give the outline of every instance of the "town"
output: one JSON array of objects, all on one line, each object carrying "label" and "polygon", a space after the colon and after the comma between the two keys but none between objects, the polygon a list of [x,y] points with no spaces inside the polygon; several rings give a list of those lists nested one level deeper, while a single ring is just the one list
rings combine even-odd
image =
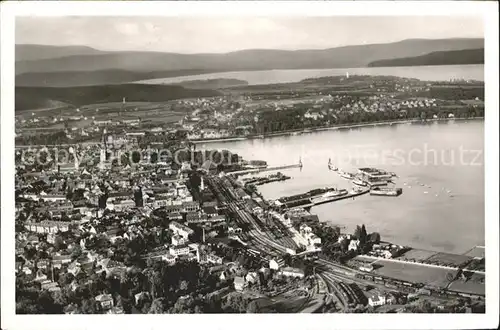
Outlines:
[{"label": "town", "polygon": [[16,118],[16,145],[24,146],[35,145],[98,142],[104,127],[117,138],[117,142],[133,138],[145,144],[160,143],[175,134],[193,141],[224,140],[262,137],[286,134],[298,134],[310,131],[356,125],[383,124],[397,122],[425,121],[484,117],[484,83],[475,81],[430,82],[396,77],[364,76],[338,76],[303,80],[299,83],[222,88],[223,96],[191,99],[181,99],[161,103],[139,102],[123,97],[122,102],[86,105],[77,108],[73,106],[62,106],[35,112],[23,111]]},{"label": "town", "polygon": [[[29,113],[21,112],[16,119],[16,312],[22,314],[73,314],[102,313],[113,314],[206,313],[465,312],[484,312],[484,247],[475,247],[463,255],[415,249],[383,241],[383,234],[360,223],[352,234],[320,220],[312,208],[316,205],[366,193],[385,194],[378,178],[391,177],[395,174],[361,168],[357,174],[339,173],[361,186],[351,191],[319,188],[308,193],[267,201],[257,187],[293,179],[293,174],[277,172],[304,166],[297,155],[298,163],[271,168],[264,160],[245,159],[229,150],[200,150],[196,142],[201,140],[253,138],[276,134],[297,134],[304,131],[349,125],[482,117],[484,113],[484,87],[475,82],[428,83],[411,78],[348,76],[308,79],[297,84],[268,87],[248,86],[227,89],[221,97],[177,100],[159,104],[129,101],[58,109]],[[334,92],[342,85],[345,92]]]}]

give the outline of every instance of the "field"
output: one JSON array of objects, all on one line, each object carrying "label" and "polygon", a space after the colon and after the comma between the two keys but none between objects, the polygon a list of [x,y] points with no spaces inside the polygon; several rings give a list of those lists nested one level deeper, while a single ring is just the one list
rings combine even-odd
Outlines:
[{"label": "field", "polygon": [[459,280],[455,281],[450,285],[449,289],[451,290],[469,293],[479,294],[484,295],[485,293],[485,283],[484,285],[485,276],[482,274],[474,274],[467,282],[463,282]]},{"label": "field", "polygon": [[418,249],[413,249],[411,250],[406,252],[401,256],[395,259],[403,260],[420,262],[425,260],[436,254],[436,252],[435,251],[431,251]]},{"label": "field", "polygon": [[483,258],[485,257],[485,251],[484,247],[474,247],[474,248],[464,254],[464,255],[472,257]]},{"label": "field", "polygon": [[[441,268],[431,267],[423,265],[401,263],[388,260],[378,260],[375,265],[379,265],[379,268],[375,267],[373,274],[376,274],[414,283],[423,283],[444,288],[448,283],[446,276],[451,270]],[[372,261],[374,260],[361,257],[356,257],[356,260]]]},{"label": "field", "polygon": [[472,257],[466,256],[467,255],[462,255],[443,253],[438,253],[427,259],[428,264],[429,263],[430,263],[438,265],[442,265],[446,266],[457,267],[468,262],[472,260]]}]

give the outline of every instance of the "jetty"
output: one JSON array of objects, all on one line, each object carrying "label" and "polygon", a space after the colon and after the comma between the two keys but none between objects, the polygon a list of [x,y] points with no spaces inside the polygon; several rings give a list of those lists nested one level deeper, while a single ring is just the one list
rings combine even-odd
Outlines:
[{"label": "jetty", "polygon": [[[371,189],[360,189],[355,191],[350,191],[346,194],[335,197],[330,198],[313,202],[312,198],[323,192],[319,192],[314,190],[307,193],[282,198],[278,200],[279,204],[283,209],[302,208],[308,210],[315,206],[328,203],[350,198],[354,198],[368,193]],[[315,191],[317,194],[312,195]],[[327,191],[325,188],[325,192]]]},{"label": "jetty", "polygon": [[271,167],[253,168],[246,169],[228,172],[226,173],[229,175],[242,175],[254,173],[258,173],[265,172],[283,170],[283,169],[302,168],[303,166],[302,162],[299,158],[299,163],[295,164],[276,166]]},{"label": "jetty", "polygon": [[249,184],[253,184],[258,186],[263,184],[275,182],[279,181],[283,181],[291,179],[291,177],[285,175],[280,172],[277,172],[277,174],[273,174],[263,177],[254,177],[243,179],[242,181],[245,185]]},{"label": "jetty", "polygon": [[351,190],[348,194],[337,197],[325,201],[315,202],[317,203],[312,203],[312,206],[315,206],[328,203],[337,201],[345,199],[352,198],[366,194],[371,190],[367,189],[363,189],[355,192]]}]

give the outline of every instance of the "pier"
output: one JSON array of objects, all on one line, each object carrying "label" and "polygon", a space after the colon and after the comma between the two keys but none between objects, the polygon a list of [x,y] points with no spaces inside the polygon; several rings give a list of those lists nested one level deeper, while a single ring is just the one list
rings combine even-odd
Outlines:
[{"label": "pier", "polygon": [[352,198],[366,194],[371,190],[369,189],[364,189],[357,192],[349,192],[348,194],[330,199],[328,200],[315,203],[311,204],[313,205],[308,208],[319,205],[337,201],[345,199]]},{"label": "pier", "polygon": [[309,210],[313,207],[319,205],[333,202],[345,199],[352,198],[366,194],[371,190],[369,189],[365,189],[354,192],[355,191],[347,192],[347,194],[336,197],[333,197],[323,201],[312,202],[310,196],[309,198],[305,198],[294,200],[289,201],[282,204],[283,208],[286,209],[298,208],[299,207],[304,209]]},{"label": "pier", "polygon": [[229,172],[227,172],[227,175],[241,175],[255,173],[274,171],[285,169],[300,168],[304,167],[300,161],[298,164],[285,165],[279,166],[260,168],[254,168],[235,171]]}]

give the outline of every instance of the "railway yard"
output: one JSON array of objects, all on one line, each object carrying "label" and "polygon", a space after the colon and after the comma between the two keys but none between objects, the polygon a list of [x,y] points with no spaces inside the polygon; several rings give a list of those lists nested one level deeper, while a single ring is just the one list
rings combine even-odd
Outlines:
[{"label": "railway yard", "polygon": [[[365,256],[358,256],[354,260],[365,263],[369,262],[375,265],[373,272],[360,271],[356,266],[337,263],[313,253],[314,267],[314,275],[315,287],[304,302],[302,312],[333,311],[349,311],[368,304],[368,299],[377,292],[382,292],[394,297],[410,295],[422,297],[438,303],[447,303],[458,297],[477,299],[484,299],[484,273],[479,271],[465,282],[456,278],[448,279],[450,271],[455,270],[453,262],[459,262],[471,258],[466,256],[452,258],[447,255],[448,264],[440,266],[418,263],[426,259],[439,258],[439,253],[413,251],[406,256],[408,259],[401,257],[396,260],[387,260]],[[207,183],[229,215],[244,230],[237,238],[246,244],[246,248],[256,255],[277,258],[285,254],[294,254],[298,247],[291,230],[276,217],[271,216],[272,211],[257,215],[237,193],[238,184],[232,176],[208,176]],[[396,305],[402,301],[395,298],[390,303]],[[298,254],[308,256],[307,251]]]}]

